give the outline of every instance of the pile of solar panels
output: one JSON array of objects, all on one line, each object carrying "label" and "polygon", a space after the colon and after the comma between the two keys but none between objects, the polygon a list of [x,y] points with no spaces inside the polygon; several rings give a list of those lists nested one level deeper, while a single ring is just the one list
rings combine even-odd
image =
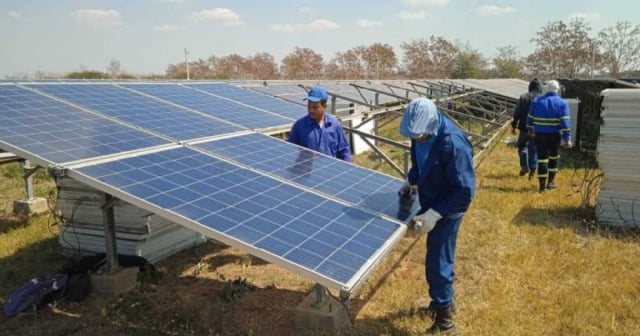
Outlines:
[{"label": "pile of solar panels", "polygon": [[604,174],[602,187],[599,194],[596,214],[600,224],[612,226],[640,228],[640,89],[607,89],[602,92],[603,99],[602,108],[603,124],[600,129],[600,134],[598,146],[598,163]]},{"label": "pile of solar panels", "polygon": [[[143,256],[151,262],[156,262],[175,253],[201,243],[205,241],[205,236],[201,234],[123,201],[117,200],[114,205],[116,245],[119,254]],[[64,219],[64,223],[60,231],[59,242],[65,252],[69,255],[73,255],[89,253],[105,253],[105,246],[104,225],[102,208],[103,202],[103,193],[86,185],[69,178],[59,178],[57,181],[58,193],[56,205]]]},{"label": "pile of solar panels", "polygon": [[[149,249],[149,239],[169,250],[190,239],[187,233],[178,239],[168,231],[172,223],[235,247],[327,286],[349,294],[360,285],[404,234],[406,227],[403,222],[414,209],[400,209],[397,194],[401,180],[320,154],[261,133],[274,128],[288,129],[293,121],[306,113],[304,108],[260,93],[226,84],[140,84],[134,83],[87,84],[55,83],[0,84],[0,149],[12,152],[41,166],[55,167],[59,176],[70,178],[91,188],[83,192],[108,194],[137,208],[115,209],[116,216],[146,218],[120,225],[118,244],[129,253]],[[84,246],[98,246],[102,240],[97,227],[97,219],[78,211],[83,195],[72,195],[68,189],[62,196],[70,198],[63,210],[71,225],[93,240]],[[73,242],[74,235],[65,230],[63,242]],[[94,194],[92,201],[95,208],[98,201]]]}]

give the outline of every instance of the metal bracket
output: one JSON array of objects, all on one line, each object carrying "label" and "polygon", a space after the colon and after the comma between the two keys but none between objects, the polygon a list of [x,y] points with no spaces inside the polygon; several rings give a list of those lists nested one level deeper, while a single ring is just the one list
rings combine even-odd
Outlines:
[{"label": "metal bracket", "polygon": [[42,168],[41,166],[29,167],[25,165],[23,169],[24,171],[24,178],[26,179],[31,177],[35,172],[41,168]]},{"label": "metal bracket", "polygon": [[316,296],[316,301],[310,305],[313,307],[316,308],[321,308],[327,301],[328,296],[327,292],[327,288],[317,283],[314,287],[314,289]]},{"label": "metal bracket", "polygon": [[58,178],[63,177],[67,175],[67,169],[59,166],[49,166],[47,169],[50,175],[51,175]]}]

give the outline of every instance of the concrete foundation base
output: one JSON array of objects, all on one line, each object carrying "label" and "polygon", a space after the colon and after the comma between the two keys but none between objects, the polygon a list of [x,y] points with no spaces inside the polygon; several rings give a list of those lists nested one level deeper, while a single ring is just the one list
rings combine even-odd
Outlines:
[{"label": "concrete foundation base", "polygon": [[101,274],[90,274],[91,282],[91,290],[93,293],[113,296],[129,291],[135,287],[137,278],[137,274],[139,270],[137,267],[130,267],[128,268],[121,268],[113,272]]},{"label": "concrete foundation base", "polygon": [[14,201],[13,208],[14,213],[19,216],[24,216],[37,214],[41,214],[45,213],[49,211],[47,200],[44,198],[34,198],[30,200],[18,200]]},{"label": "concrete foundation base", "polygon": [[311,292],[298,306],[295,311],[295,327],[299,329],[304,329],[322,332],[327,335],[339,335],[341,331],[351,326],[349,315],[344,305],[329,295],[326,301],[321,307],[315,307],[316,299],[316,292]]}]

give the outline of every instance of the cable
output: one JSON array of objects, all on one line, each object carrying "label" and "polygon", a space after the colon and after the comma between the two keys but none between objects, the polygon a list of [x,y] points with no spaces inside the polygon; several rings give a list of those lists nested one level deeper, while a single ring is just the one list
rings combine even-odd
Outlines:
[{"label": "cable", "polygon": [[[81,245],[80,241],[79,236],[75,228],[74,220],[75,214],[78,209],[83,202],[90,199],[88,196],[84,196],[76,200],[72,209],[70,218],[68,223],[65,222],[64,228],[60,235],[64,243],[66,243],[70,248],[75,248],[75,252],[71,258],[75,258],[79,256],[81,251]],[[77,243],[77,247],[74,247],[70,242],[65,239],[64,234],[69,226],[71,227]]]}]

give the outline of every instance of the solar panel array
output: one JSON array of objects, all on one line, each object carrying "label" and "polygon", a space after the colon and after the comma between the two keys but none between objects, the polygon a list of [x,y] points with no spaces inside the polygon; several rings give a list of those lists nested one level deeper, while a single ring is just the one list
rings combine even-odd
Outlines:
[{"label": "solar panel array", "polygon": [[149,210],[160,213],[167,212],[179,217],[177,221],[219,240],[251,249],[259,256],[275,262],[286,261],[288,265],[301,272],[310,274],[319,281],[336,288],[350,288],[359,279],[358,274],[366,271],[369,260],[382,252],[387,241],[401,233],[402,225],[382,217],[328,198],[186,147],[173,149],[76,169],[77,179],[90,179],[101,183],[103,187],[112,188],[114,194],[123,193],[120,197],[142,205]]},{"label": "solar panel array", "polygon": [[[42,164],[57,164],[67,168],[69,175],[79,181],[178,223],[306,276],[326,286],[349,292],[359,285],[401,236],[406,227],[392,217],[401,217],[396,192],[402,181],[248,130],[287,126],[306,112],[304,108],[253,91],[220,84],[185,86],[178,84],[30,84],[26,88],[10,84],[0,86],[0,147]],[[102,158],[73,164],[77,160]]]},{"label": "solar panel array", "polygon": [[43,164],[62,163],[135,150],[166,144],[169,142],[149,133],[122,125],[101,116],[87,112],[14,85],[0,85],[0,143],[4,144],[3,149],[37,161]]}]

